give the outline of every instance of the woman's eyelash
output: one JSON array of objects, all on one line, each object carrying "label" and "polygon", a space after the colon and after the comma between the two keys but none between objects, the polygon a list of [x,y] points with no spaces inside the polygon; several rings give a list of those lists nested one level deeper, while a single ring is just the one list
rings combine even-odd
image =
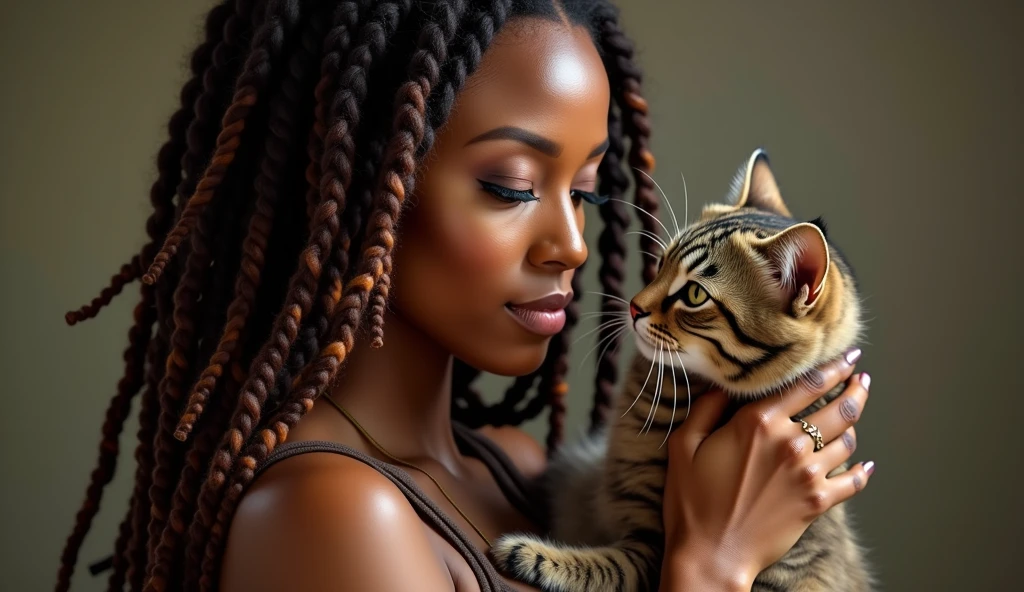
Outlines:
[{"label": "woman's eyelash", "polygon": [[532,189],[525,191],[512,189],[504,186],[478,179],[478,181],[481,185],[482,189],[505,201],[512,202],[523,202],[536,201],[538,198],[533,194]]},{"label": "woman's eyelash", "polygon": [[[526,202],[539,200],[538,197],[533,194],[532,190],[517,190],[493,183],[478,179],[482,189],[505,201],[514,202]],[[598,195],[594,193],[575,189],[570,191],[573,198],[580,198],[589,203],[596,205],[602,205],[608,201],[609,197]]]},{"label": "woman's eyelash", "polygon": [[572,190],[570,194],[574,197],[579,197],[588,202],[595,205],[603,205],[609,200],[609,196],[605,195],[604,196],[593,193],[580,190]]}]

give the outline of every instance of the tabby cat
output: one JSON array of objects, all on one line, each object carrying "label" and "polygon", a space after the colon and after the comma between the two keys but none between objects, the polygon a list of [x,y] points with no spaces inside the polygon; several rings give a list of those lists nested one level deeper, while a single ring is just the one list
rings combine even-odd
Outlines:
[{"label": "tabby cat", "polygon": [[[668,395],[669,381],[684,397],[713,383],[724,386],[737,404],[775,392],[812,368],[834,358],[855,344],[861,332],[860,307],[851,269],[827,239],[823,221],[796,223],[783,201],[764,151],[756,150],[738,172],[730,190],[729,203],[705,206],[700,219],[679,233],[666,247],[656,279],[633,298],[637,350],[610,424],[603,434],[566,447],[554,458],[542,482],[550,504],[553,543],[531,535],[505,535],[490,550],[496,565],[511,576],[548,592],[657,590],[664,544],[661,513],[667,458],[665,440],[670,430],[682,423],[688,403]],[[839,504],[814,521],[791,551],[757,577],[753,590],[858,592],[870,589],[871,579],[843,506]],[[837,396],[846,385],[841,385],[801,414],[801,418]]]}]

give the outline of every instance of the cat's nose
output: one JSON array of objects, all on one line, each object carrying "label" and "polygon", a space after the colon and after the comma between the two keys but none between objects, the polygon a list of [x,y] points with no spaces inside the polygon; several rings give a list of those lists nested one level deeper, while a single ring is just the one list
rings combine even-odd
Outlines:
[{"label": "cat's nose", "polygon": [[631,318],[635,321],[639,315],[643,312],[635,303],[632,299],[629,304],[629,309]]}]

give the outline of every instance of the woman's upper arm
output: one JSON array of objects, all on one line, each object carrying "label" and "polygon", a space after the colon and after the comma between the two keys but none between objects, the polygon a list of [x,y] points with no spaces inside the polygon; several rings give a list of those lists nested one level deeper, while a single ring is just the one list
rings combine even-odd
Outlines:
[{"label": "woman's upper arm", "polygon": [[418,515],[394,484],[368,466],[346,457],[311,453],[271,467],[243,497],[232,523],[222,569],[221,588],[226,592],[289,591],[303,592],[351,590],[449,592],[453,590],[452,579],[432,545]]}]

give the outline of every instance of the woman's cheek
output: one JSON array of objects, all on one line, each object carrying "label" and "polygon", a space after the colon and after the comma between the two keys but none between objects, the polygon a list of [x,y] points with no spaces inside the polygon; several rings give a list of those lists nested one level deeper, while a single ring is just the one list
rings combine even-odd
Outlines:
[{"label": "woman's cheek", "polygon": [[492,275],[505,276],[511,268],[515,268],[516,254],[515,241],[508,223],[502,223],[501,216],[494,213],[477,211],[470,213],[463,212],[446,216],[441,228],[441,240],[449,244],[447,249],[452,259],[450,263],[458,272],[473,274],[469,279]]}]

